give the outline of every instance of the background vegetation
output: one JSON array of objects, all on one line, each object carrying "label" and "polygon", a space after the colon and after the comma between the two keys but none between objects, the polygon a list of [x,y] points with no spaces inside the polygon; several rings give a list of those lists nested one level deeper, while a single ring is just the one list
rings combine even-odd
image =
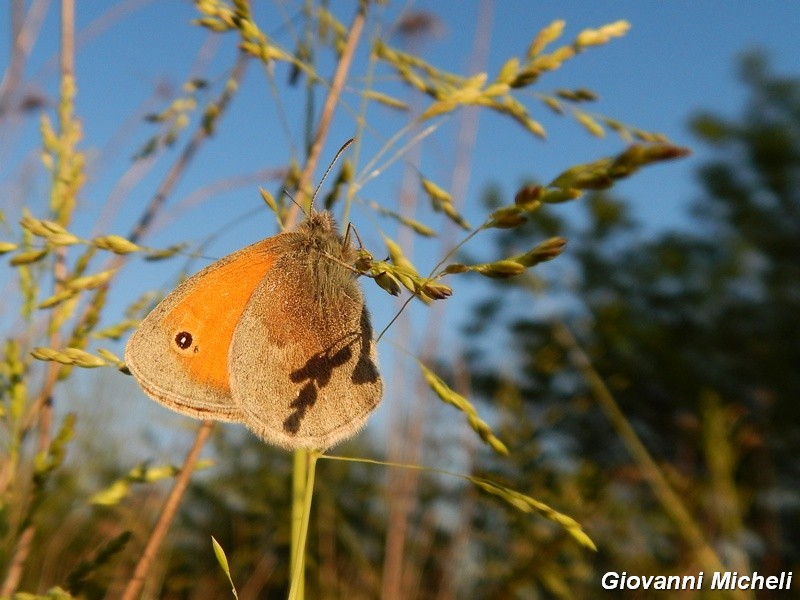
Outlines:
[{"label": "background vegetation", "polygon": [[[245,68],[256,65],[276,87],[306,86],[309,110],[302,149],[271,178],[275,212],[287,223],[297,216],[281,190],[307,201],[317,167],[334,146],[328,126],[344,83],[362,92],[361,118],[370,102],[405,110],[402,129],[381,131],[387,160],[404,159],[412,183],[397,200],[378,203],[403,225],[396,244],[367,240],[376,258],[391,254],[382,272],[424,300],[389,330],[443,379],[435,380],[397,359],[383,366],[413,411],[393,413],[387,440],[363,435],[332,454],[429,465],[507,485],[494,495],[467,481],[431,472],[325,459],[318,467],[306,554],[305,595],[310,598],[602,598],[599,577],[608,570],[640,574],[690,574],[723,569],[772,573],[797,569],[799,559],[798,429],[800,266],[800,80],[773,73],[765,56],[750,53],[738,65],[747,100],[736,118],[703,112],[689,122],[696,140],[716,153],[697,173],[702,192],[691,204],[692,229],[645,236],[611,186],[644,166],[684,154],[662,137],[584,109],[595,96],[580,86],[550,94],[541,85],[548,73],[625,33],[626,24],[601,25],[564,40],[558,24],[544,24],[525,55],[484,79],[446,72],[414,55],[412,43],[435,25],[427,13],[410,13],[393,26],[405,36],[396,44],[364,16],[377,7],[356,2],[336,18],[323,4],[306,3],[297,16],[296,48],[277,44],[241,2],[197,2],[199,26],[241,48],[216,82],[191,80],[152,116],[159,133],[130,151],[135,163],[160,162],[162,175],[124,237],[94,232],[93,216],[81,213],[81,189],[90,173],[82,147],[82,130],[93,116],[79,114],[69,2],[63,2],[60,89],[53,99],[32,93],[20,77],[26,54],[21,15],[41,5],[10,2],[10,25],[18,42],[0,88],[0,135],[20,119],[43,119],[40,149],[45,170],[18,178],[38,182],[21,203],[4,205],[3,239],[7,277],[0,384],[3,452],[0,468],[0,596],[229,598],[232,588],[211,547],[211,534],[224,549],[239,598],[284,598],[289,588],[292,538],[292,458],[236,428],[199,425],[192,448],[212,460],[188,456],[182,468],[161,464],[145,453],[139,466],[120,459],[126,416],[98,408],[123,376],[113,352],[154,300],[150,295],[118,307],[109,301],[124,262],[135,256],[162,258],[203,248],[150,249],[141,241],[199,150],[215,141]],[[617,154],[582,165],[564,165],[561,173],[532,173],[526,185],[501,180],[478,201],[442,189],[408,148],[422,147],[443,118],[479,107],[536,136],[545,133],[534,115],[545,106],[575,119],[591,134],[615,131],[623,139]],[[414,243],[443,256],[469,233],[464,214],[484,220],[472,244],[450,259],[473,270],[440,278],[437,284],[482,280],[465,299],[436,300],[428,279],[406,271]],[[334,169],[330,202],[347,216],[352,205],[368,205],[357,187],[389,165],[366,153]],[[458,338],[464,352],[447,352],[452,334],[436,327],[444,303],[470,309]],[[369,48],[371,73],[350,73],[349,45]],[[599,549],[588,550],[569,521],[521,498],[531,498],[575,519]],[[542,277],[534,266],[561,254],[565,237],[570,250],[555,260],[557,277]],[[414,238],[429,227],[440,234],[441,247]],[[351,131],[365,137],[371,129],[348,114]],[[566,201],[580,204],[582,215],[567,217],[562,210]],[[91,380],[77,367],[102,367]],[[193,443],[179,438],[174,457]]]}]

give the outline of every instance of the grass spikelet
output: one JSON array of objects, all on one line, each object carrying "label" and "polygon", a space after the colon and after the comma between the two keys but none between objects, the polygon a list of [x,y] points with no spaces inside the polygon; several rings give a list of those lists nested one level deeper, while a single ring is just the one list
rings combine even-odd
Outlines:
[{"label": "grass spikelet", "polygon": [[528,513],[536,513],[548,520],[556,523],[562,527],[583,547],[597,551],[596,545],[583,530],[579,523],[570,517],[559,512],[545,504],[517,491],[479,477],[468,476],[467,479],[483,490],[502,499],[519,510]]},{"label": "grass spikelet", "polygon": [[491,214],[486,227],[504,229],[516,227],[526,222],[526,218],[523,213],[523,209],[515,205],[500,208]]},{"label": "grass spikelet", "polygon": [[542,262],[549,261],[560,255],[565,249],[567,241],[564,237],[552,237],[539,244],[529,252],[519,255],[513,257],[512,260],[528,268],[532,267]]},{"label": "grass spikelet", "polygon": [[134,243],[119,235],[108,235],[94,238],[91,243],[97,248],[110,251],[116,254],[122,255],[142,251],[142,247]]},{"label": "grass spikelet", "polygon": [[62,352],[51,348],[38,347],[31,350],[31,356],[37,360],[48,361],[54,361],[66,365],[73,365],[85,368],[93,368],[105,366],[109,364],[103,359],[95,356],[79,348],[65,348]]},{"label": "grass spikelet", "polygon": [[112,278],[116,271],[116,269],[110,269],[91,275],[77,277],[66,282],[65,285],[69,290],[80,291],[94,289],[104,285]]},{"label": "grass spikelet", "polygon": [[407,103],[386,94],[372,90],[367,90],[361,93],[363,97],[377,102],[390,108],[403,111],[408,111],[410,108]]},{"label": "grass spikelet", "polygon": [[487,423],[481,419],[473,405],[463,396],[453,390],[437,375],[423,364],[418,362],[424,378],[430,387],[441,400],[454,406],[465,414],[470,427],[478,434],[480,438],[499,454],[507,456],[509,452],[505,444],[496,437]]},{"label": "grass spikelet", "polygon": [[68,300],[77,296],[78,292],[77,290],[69,289],[65,289],[50,296],[38,304],[38,309],[47,309],[55,307]]},{"label": "grass spikelet", "polygon": [[545,47],[560,37],[563,33],[566,22],[563,20],[555,20],[540,31],[531,43],[527,51],[526,56],[529,61],[537,57]]},{"label": "grass spikelet", "polygon": [[373,272],[372,277],[379,286],[391,295],[396,296],[400,294],[401,288],[399,281],[388,267],[386,263],[381,262],[374,265],[372,271]]},{"label": "grass spikelet", "polygon": [[36,262],[37,262],[47,256],[50,251],[50,248],[44,248],[42,249],[30,250],[19,253],[14,256],[8,261],[11,266],[29,265]]},{"label": "grass spikelet", "polygon": [[395,267],[400,267],[394,274],[399,281],[412,292],[415,290],[414,279],[419,277],[418,272],[411,261],[405,256],[400,245],[384,234],[383,239],[389,253],[390,259]]},{"label": "grass spikelet", "polygon": [[212,544],[215,556],[227,577],[231,585],[233,596],[238,599],[238,594],[232,579],[227,558],[223,549],[221,546],[213,536],[211,536]]},{"label": "grass spikelet", "polygon": [[596,137],[603,138],[606,133],[604,128],[593,118],[584,112],[576,111],[575,116],[576,120],[590,133]]},{"label": "grass spikelet", "polygon": [[122,370],[125,366],[124,361],[118,357],[112,352],[102,348],[98,348],[97,352],[101,357],[109,363],[113,364],[119,369],[117,370]]},{"label": "grass spikelet", "polygon": [[516,57],[512,57],[505,62],[498,73],[495,82],[509,85],[515,78],[520,66],[520,60]]},{"label": "grass spikelet", "polygon": [[624,20],[620,20],[595,29],[586,29],[579,33],[573,44],[579,49],[583,49],[587,47],[605,44],[613,38],[625,35],[630,28],[630,23]]},{"label": "grass spikelet", "polygon": [[425,237],[435,237],[437,234],[435,230],[414,219],[409,218],[382,206],[375,202],[370,202],[370,208],[371,208],[380,214],[391,218],[405,226],[409,227],[416,233]]},{"label": "grass spikelet", "polygon": [[433,209],[438,212],[443,212],[454,222],[469,232],[472,228],[468,222],[460,215],[453,204],[453,199],[451,195],[441,187],[424,177],[420,177],[420,181],[423,189],[429,197],[431,201]]},{"label": "grass spikelet", "polygon": [[95,571],[107,563],[124,548],[132,536],[132,531],[126,530],[113,538],[97,550],[93,558],[86,560],[82,560],[68,575],[66,581],[66,585],[70,592],[74,594],[80,593],[91,576]]},{"label": "grass spikelet", "polygon": [[26,367],[22,359],[22,353],[19,342],[8,338],[5,343],[3,362],[0,366],[2,378],[1,397],[7,394],[11,401],[7,404],[10,417],[16,421],[23,413],[27,398],[27,388],[25,376],[26,372]]},{"label": "grass spikelet", "polygon": [[156,261],[170,258],[186,249],[186,244],[176,244],[164,249],[156,250],[148,249],[145,258],[146,261]]},{"label": "grass spikelet", "polygon": [[490,278],[503,279],[513,277],[521,274],[526,270],[525,266],[514,260],[510,259],[504,259],[495,262],[472,265],[468,266],[469,270],[473,271]]},{"label": "grass spikelet", "polygon": [[68,231],[64,227],[53,221],[36,219],[27,214],[20,220],[20,225],[25,229],[37,237],[41,237],[46,239],[55,234],[68,234]]},{"label": "grass spikelet", "polygon": [[75,413],[69,413],[65,417],[59,430],[51,442],[46,452],[41,452],[37,454],[34,461],[35,479],[39,490],[49,475],[61,465],[65,456],[67,443],[71,440],[74,435],[74,429],[76,418]]},{"label": "grass spikelet", "polygon": [[[89,502],[94,505],[111,506],[117,505],[129,495],[132,485],[146,483],[151,483],[175,477],[180,473],[180,468],[172,465],[150,466],[146,464],[138,464],[122,477],[116,480],[110,485],[94,494],[89,498]],[[199,460],[194,468],[198,470],[207,468],[213,465],[213,460]]]}]

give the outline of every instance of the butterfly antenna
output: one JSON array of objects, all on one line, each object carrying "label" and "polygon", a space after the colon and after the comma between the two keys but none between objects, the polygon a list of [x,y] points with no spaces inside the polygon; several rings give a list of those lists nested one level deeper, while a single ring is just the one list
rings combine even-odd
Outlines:
[{"label": "butterfly antenna", "polygon": [[349,138],[340,148],[331,162],[321,179],[313,195],[311,203],[312,209],[313,210],[314,203],[321,188],[323,184],[333,167],[336,163],[341,155],[355,140],[355,138]]},{"label": "butterfly antenna", "polygon": [[[287,189],[284,189],[283,192],[291,201],[292,203],[296,205],[302,214],[308,219],[309,215],[301,204],[295,200],[295,199]],[[313,200],[311,208],[313,213]]]}]

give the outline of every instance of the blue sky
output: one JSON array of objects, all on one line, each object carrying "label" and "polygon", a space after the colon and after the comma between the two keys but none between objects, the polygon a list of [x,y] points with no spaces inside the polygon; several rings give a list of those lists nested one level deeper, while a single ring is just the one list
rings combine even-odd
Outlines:
[{"label": "blue sky", "polygon": [[[568,22],[563,40],[571,40],[580,30],[625,18],[633,25],[627,36],[586,52],[543,80],[537,91],[584,85],[601,95],[592,110],[647,129],[664,133],[677,143],[691,144],[685,125],[688,114],[701,106],[734,114],[743,100],[743,89],[735,82],[735,56],[755,45],[769,49],[777,70],[791,70],[797,63],[796,23],[800,22],[800,4],[791,1],[755,2],[493,2],[491,49],[485,69],[492,75],[509,56],[522,54],[535,31],[559,17]],[[132,152],[154,129],[125,121],[143,110],[149,112],[165,106],[149,102],[155,83],[168,83],[175,90],[186,77],[206,36],[205,32],[189,24],[196,11],[190,2],[127,2],[111,3],[78,3],[79,48],[77,61],[78,109],[86,130],[84,149],[101,155],[85,194],[88,203],[99,204],[118,180]],[[501,182],[511,191],[520,179],[535,174],[545,178],[580,160],[588,160],[621,147],[614,135],[605,140],[590,139],[572,120],[555,118],[531,102],[549,131],[548,142],[536,142],[506,119],[482,115],[472,169],[470,199],[489,181]],[[289,152],[287,140],[275,122],[275,110],[262,73],[252,66],[236,106],[226,118],[213,148],[204,151],[176,196],[185,196],[211,180],[284,164]],[[457,72],[466,72],[479,5],[478,1],[395,3],[385,12],[389,18],[399,13],[393,8],[417,8],[434,13],[441,20],[440,34],[419,44],[426,60]],[[618,188],[638,198],[631,204],[643,220],[654,225],[680,221],[679,204],[691,195],[692,159],[648,170]],[[53,97],[57,87],[53,68],[58,39],[57,7],[52,7],[35,48],[26,76],[33,86]],[[264,29],[287,48],[292,48],[292,32],[282,22],[296,8],[289,2],[281,11],[271,3],[259,2],[257,12]],[[446,138],[437,140],[426,156],[426,175],[446,179],[452,156]],[[15,157],[32,148],[37,130],[34,119],[23,130],[13,129],[10,146]],[[230,61],[232,43],[229,35],[204,75],[218,83]],[[353,133],[352,119],[339,112],[338,128],[324,154],[332,156],[338,141]],[[300,118],[293,111],[303,98],[297,90],[283,101],[297,144]],[[19,160],[4,160],[0,172],[3,186],[16,175]],[[145,183],[133,191],[129,203],[136,205],[153,189]],[[0,39],[0,65],[7,63],[8,29],[3,27]],[[334,3],[343,22],[349,21],[349,2]],[[654,203],[638,197],[658,187],[661,202]],[[130,9],[116,20],[107,18],[111,6]],[[277,83],[285,82],[285,71],[278,67]],[[123,231],[127,217],[120,217],[119,226]],[[0,149],[7,159],[9,146]]]},{"label": "blue sky", "polygon": [[[491,2],[491,39],[485,69],[492,77],[508,57],[523,55],[535,32],[558,18],[567,21],[563,42],[571,41],[579,32],[625,18],[632,26],[627,35],[599,48],[591,48],[558,71],[543,77],[533,91],[588,87],[601,98],[587,109],[666,136],[679,145],[693,144],[685,126],[691,112],[703,108],[735,117],[743,106],[744,90],[736,81],[736,57],[755,46],[768,51],[776,73],[795,74],[800,63],[797,28],[800,23],[800,3],[794,1],[746,2],[647,2],[628,0],[611,2]],[[85,126],[82,146],[89,158],[89,176],[73,231],[86,237],[100,232],[126,234],[161,180],[175,150],[128,188],[120,185],[131,164],[131,157],[156,128],[141,121],[144,114],[165,108],[167,100],[152,95],[157,83],[175,92],[198,63],[217,92],[236,53],[232,36],[209,44],[207,32],[189,23],[196,14],[193,3],[175,0],[77,3],[77,111]],[[274,232],[274,221],[266,210],[242,222],[236,220],[259,207],[258,184],[277,191],[275,182],[250,178],[241,186],[203,197],[203,202],[185,205],[213,183],[284,166],[301,139],[304,89],[286,87],[286,66],[276,66],[276,83],[291,132],[287,139],[277,118],[278,112],[263,70],[253,62],[236,99],[213,140],[203,148],[168,203],[167,218],[145,243],[160,247],[183,241],[199,241],[233,222],[203,253],[215,259]],[[478,199],[487,184],[498,183],[510,197],[524,178],[550,179],[569,166],[621,151],[625,145],[613,134],[602,140],[591,137],[571,119],[554,117],[528,96],[521,97],[548,131],[548,141],[535,140],[507,118],[480,113],[465,202],[467,215],[480,222]],[[700,147],[691,158],[647,169],[615,188],[650,233],[689,226],[684,207],[698,192],[692,173],[708,154]],[[0,204],[13,224],[23,203],[38,216],[45,216],[47,181],[36,159],[39,143],[36,117],[0,121]],[[417,51],[432,64],[467,75],[480,2],[399,2],[375,11],[386,24],[406,9],[432,12],[441,23],[437,35],[418,42]],[[58,3],[52,3],[25,70],[25,85],[53,100],[57,91]],[[182,260],[153,267],[135,259],[118,277],[107,325],[119,317],[122,307],[148,289],[170,286]],[[421,155],[423,174],[445,186],[450,183],[457,118],[448,118],[426,142]],[[264,30],[286,48],[293,49],[299,2],[256,2],[256,15]],[[362,162],[404,123],[405,117],[374,107],[368,115],[373,129],[365,136]],[[398,162],[361,191],[364,198],[395,208],[404,170]],[[352,114],[340,107],[322,162],[326,163],[355,129]],[[394,236],[391,223],[373,220],[363,208],[353,216],[366,245],[382,253],[376,222]],[[373,289],[367,291],[378,329],[390,318],[393,305]],[[386,79],[391,71],[380,67],[376,86],[411,101],[409,91]],[[0,24],[0,70],[8,63],[9,31],[6,23]],[[463,296],[449,301],[447,315],[459,315],[470,284],[454,283]],[[341,21],[348,23],[354,2],[332,2]],[[433,265],[438,256],[424,250],[416,256],[421,270]],[[352,72],[364,74],[365,43]],[[352,92],[344,96],[350,108],[358,109],[358,97]],[[330,60],[321,60],[320,72],[329,73]],[[568,213],[576,208],[562,205],[554,209]],[[351,80],[352,90],[362,84],[360,79]],[[204,44],[208,55],[197,59]],[[480,256],[480,244],[469,249]],[[6,311],[2,323],[14,316]]]}]

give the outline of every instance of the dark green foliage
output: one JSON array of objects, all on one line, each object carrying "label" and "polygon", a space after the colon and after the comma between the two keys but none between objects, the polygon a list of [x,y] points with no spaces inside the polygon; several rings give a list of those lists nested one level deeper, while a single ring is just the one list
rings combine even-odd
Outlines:
[{"label": "dark green foliage", "polygon": [[[742,78],[750,97],[740,120],[729,120],[708,113],[693,118],[692,130],[715,154],[698,170],[702,194],[691,207],[701,226],[642,240],[623,203],[602,192],[590,197],[580,224],[559,220],[535,220],[520,230],[502,233],[498,243],[504,250],[528,235],[565,235],[571,242],[566,255],[577,274],[568,290],[551,287],[548,293],[570,298],[562,315],[627,416],[714,547],[732,548],[722,559],[735,568],[736,555],[754,570],[775,572],[797,568],[800,555],[798,454],[800,450],[800,362],[800,90],[800,81],[771,74],[765,57],[751,54],[742,61]],[[468,331],[487,338],[486,328],[507,327],[522,366],[512,384],[526,401],[522,412],[539,425],[527,444],[533,456],[517,466],[535,481],[549,474],[553,481],[531,494],[548,502],[546,490],[569,483],[591,502],[568,512],[584,523],[600,547],[595,572],[672,573],[697,568],[677,528],[654,501],[639,468],[619,442],[607,418],[594,403],[586,383],[551,334],[552,317],[536,312],[536,298],[529,299],[527,314],[519,310],[519,296],[495,294],[478,305]],[[493,400],[498,386],[490,353],[472,354],[476,380]],[[715,463],[719,457],[730,458],[729,482]],[[720,399],[720,411],[710,410],[709,393]],[[564,491],[555,494],[557,507],[564,508]],[[724,431],[722,438],[711,435],[717,425]],[[515,440],[505,438],[515,458]]]}]

